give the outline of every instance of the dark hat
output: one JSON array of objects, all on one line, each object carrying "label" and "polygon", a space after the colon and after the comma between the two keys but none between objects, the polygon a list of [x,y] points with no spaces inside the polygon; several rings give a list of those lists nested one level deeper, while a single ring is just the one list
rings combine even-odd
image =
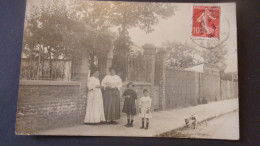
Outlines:
[{"label": "dark hat", "polygon": [[109,70],[111,73],[111,70],[114,70],[116,73],[117,71],[115,67],[110,67]]},{"label": "dark hat", "polygon": [[90,76],[92,76],[95,72],[99,71],[95,64],[92,64],[90,68]]},{"label": "dark hat", "polygon": [[143,94],[145,92],[149,92],[149,90],[147,89],[143,89]]},{"label": "dark hat", "polygon": [[135,86],[133,82],[129,82],[127,85],[128,88],[131,84],[133,87]]}]

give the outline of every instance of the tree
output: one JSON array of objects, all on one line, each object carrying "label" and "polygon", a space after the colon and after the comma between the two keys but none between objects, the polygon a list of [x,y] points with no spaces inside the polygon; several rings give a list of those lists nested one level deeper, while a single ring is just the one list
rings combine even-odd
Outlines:
[{"label": "tree", "polygon": [[207,63],[215,65],[219,67],[221,72],[224,72],[227,66],[225,62],[225,56],[228,52],[226,48],[225,49],[225,44],[221,45],[216,48],[212,49],[196,48],[197,47],[186,43],[183,44],[178,42],[173,41],[169,41],[164,43],[164,46],[170,54],[167,61],[168,62],[168,66],[179,68],[185,68],[190,67],[199,63]]},{"label": "tree", "polygon": [[126,59],[130,49],[132,42],[128,30],[134,27],[138,27],[142,30],[148,33],[152,32],[153,30],[152,26],[156,25],[159,21],[160,18],[165,19],[173,15],[176,7],[171,5],[160,3],[145,3],[123,2],[104,2],[78,1],[77,5],[78,9],[82,12],[83,17],[82,18],[85,22],[89,24],[97,31],[109,29],[117,29],[117,37],[114,43],[114,52],[113,65],[117,68],[122,71],[123,77],[127,69],[126,68],[127,61]]},{"label": "tree", "polygon": [[127,62],[126,58],[129,53],[130,47],[132,44],[131,37],[130,39],[128,30],[129,29],[133,27],[138,27],[147,33],[153,32],[151,31],[155,30],[151,27],[159,23],[159,19],[162,18],[166,19],[174,14],[175,7],[167,4],[157,3],[115,3],[115,5],[112,10],[112,14],[121,14],[121,16],[115,15],[113,15],[114,20],[113,22],[117,27],[118,25],[118,37],[114,44],[115,46],[115,51],[114,49],[115,54],[113,60],[113,65],[118,68],[121,72],[123,80],[126,75],[127,68],[126,67]]},{"label": "tree", "polygon": [[221,69],[219,70],[223,73],[225,70],[227,66],[225,62],[226,61],[225,56],[226,55],[228,51],[225,47],[225,44],[223,44],[221,45],[216,48],[208,50],[206,49],[203,51],[202,56],[204,58],[204,62],[207,63],[216,65]]},{"label": "tree", "polygon": [[27,17],[25,26],[24,41],[24,47],[23,51],[27,56],[27,58],[38,58],[38,68],[41,61],[42,70],[42,74],[44,73],[43,70],[44,62],[47,58],[49,61],[49,72],[50,78],[52,75],[52,59],[61,59],[72,58],[73,54],[77,54],[80,50],[79,48],[87,48],[88,44],[86,40],[91,40],[92,31],[87,26],[80,22],[77,16],[75,11],[60,1],[48,1],[46,4],[43,0],[39,7],[34,7],[31,9],[29,17]]},{"label": "tree", "polygon": [[[42,2],[40,6],[31,9],[30,15],[27,19],[26,26],[25,43],[24,48],[31,57],[34,56],[39,58],[39,60],[45,60],[42,58],[48,58],[50,66],[52,66],[52,60],[60,58],[76,58],[80,51],[90,52],[88,53],[92,56],[108,51],[114,43],[114,54],[115,52],[113,64],[125,73],[126,57],[129,52],[132,42],[128,32],[129,28],[138,27],[148,33],[152,32],[153,30],[152,26],[158,23],[160,18],[166,19],[174,14],[175,7],[171,5],[159,3],[146,3],[114,2],[94,2],[81,0],[77,1],[65,1],[67,2],[53,0],[53,1]],[[113,31],[117,31],[117,37],[115,38]],[[52,73],[52,67],[50,67],[50,76]]]},{"label": "tree", "polygon": [[200,61],[197,56],[199,56],[200,51],[196,49],[196,47],[186,43],[184,44],[178,42],[172,41],[168,41],[164,43],[164,46],[167,50],[169,54],[168,58],[167,59],[168,66],[176,68],[186,68],[194,65]]}]

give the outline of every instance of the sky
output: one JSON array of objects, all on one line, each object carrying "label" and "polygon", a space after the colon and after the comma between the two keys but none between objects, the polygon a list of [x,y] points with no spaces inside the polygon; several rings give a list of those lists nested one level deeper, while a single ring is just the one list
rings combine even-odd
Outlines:
[{"label": "sky", "polygon": [[[190,35],[191,37],[191,29],[192,7],[195,4],[187,3],[171,3],[171,5],[177,6],[177,10],[175,11],[175,15],[167,19],[161,19],[157,25],[153,26],[154,30],[152,33],[147,34],[143,31],[138,28],[133,28],[129,30],[130,36],[135,45],[140,47],[146,44],[153,44],[159,47],[161,47],[164,42],[169,41],[177,41],[175,42],[194,44],[191,40]],[[237,39],[236,16],[236,7],[235,3],[224,3],[220,4],[214,4],[220,6],[221,10],[221,16],[220,27],[220,32],[226,30],[228,26],[224,23],[223,19],[226,18],[229,22],[229,39],[225,43],[227,50],[228,48],[228,53],[225,55],[227,67],[225,72],[237,72]],[[36,5],[40,4],[41,0],[28,0],[27,11],[27,16],[30,8],[31,8],[31,4]],[[195,5],[213,5],[211,4],[197,4]],[[199,46],[195,47],[200,48]]]},{"label": "sky", "polygon": [[[173,4],[177,6],[177,9],[174,15],[166,20],[162,18],[157,25],[152,28],[156,29],[151,33],[147,34],[143,31],[137,28],[133,28],[129,30],[132,40],[136,45],[141,46],[147,43],[149,44],[153,44],[160,47],[164,42],[169,41],[175,41],[183,43],[188,43],[192,44],[191,37],[190,39],[191,33],[191,18],[192,14],[191,12],[192,8],[192,4],[183,4],[179,3],[177,4]],[[226,17],[229,22],[230,26],[229,30],[229,39],[225,43],[228,52],[225,57],[227,66],[225,72],[237,72],[237,42],[236,15],[235,11],[236,11],[234,3],[225,4],[219,4],[221,8],[221,17]],[[220,22],[220,32],[222,28],[227,26]]]}]

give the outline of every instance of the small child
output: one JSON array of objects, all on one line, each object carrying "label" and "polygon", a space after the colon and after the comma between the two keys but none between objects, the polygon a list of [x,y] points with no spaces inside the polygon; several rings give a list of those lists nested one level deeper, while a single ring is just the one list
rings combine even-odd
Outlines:
[{"label": "small child", "polygon": [[[148,95],[149,95],[149,93],[148,89],[144,89],[143,92],[143,94],[144,96],[140,98],[139,106],[140,114],[140,115],[142,119],[142,127],[141,125],[140,129],[148,129],[149,127],[149,119],[152,118],[151,110],[152,100]],[[146,127],[144,127],[144,124],[146,118]]]},{"label": "small child", "polygon": [[134,114],[135,116],[136,114],[136,108],[135,101],[137,98],[137,94],[134,90],[134,86],[133,82],[129,82],[127,85],[127,89],[124,92],[122,96],[123,97],[125,98],[122,112],[126,113],[127,115],[127,124],[124,126],[129,127],[133,127]]}]

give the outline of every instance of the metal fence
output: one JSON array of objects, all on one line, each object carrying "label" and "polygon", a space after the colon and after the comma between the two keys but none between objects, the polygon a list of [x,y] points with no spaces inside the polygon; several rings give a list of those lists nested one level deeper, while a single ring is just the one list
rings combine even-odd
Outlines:
[{"label": "metal fence", "polygon": [[30,60],[26,58],[23,58],[21,61],[20,79],[23,80],[56,80],[69,81],[71,78],[71,60],[57,60],[59,59],[53,60],[51,62],[47,59],[45,60],[41,60],[40,62],[36,60]]},{"label": "metal fence", "polygon": [[142,56],[129,56],[128,59],[127,76],[127,81],[145,82],[148,82],[147,71],[148,66],[148,62],[147,58],[146,58]]}]

